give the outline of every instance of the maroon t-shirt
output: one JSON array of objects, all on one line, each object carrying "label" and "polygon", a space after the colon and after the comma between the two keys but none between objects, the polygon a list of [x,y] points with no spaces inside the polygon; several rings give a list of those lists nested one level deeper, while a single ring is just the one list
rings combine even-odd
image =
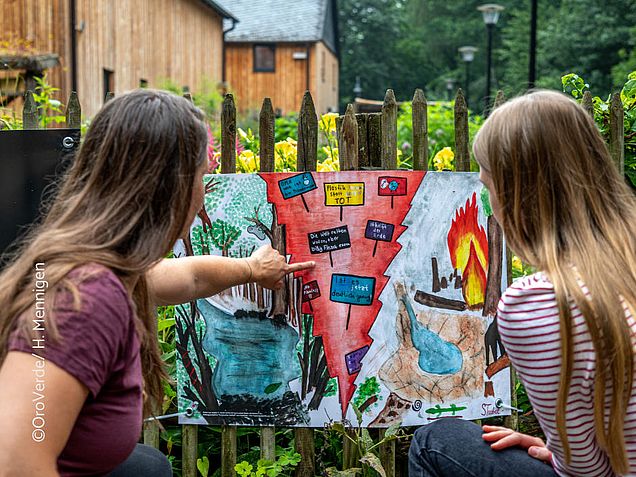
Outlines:
[{"label": "maroon t-shirt", "polygon": [[[61,338],[60,342],[45,341],[43,349],[33,349],[30,341],[14,332],[9,342],[9,349],[30,353],[34,352],[68,372],[88,388],[89,394],[81,409],[65,447],[58,459],[58,470],[63,477],[100,476],[107,474],[126,459],[132,451],[140,436],[142,423],[142,377],[140,357],[140,343],[135,330],[133,309],[127,291],[113,271],[96,263],[75,268],[69,276],[78,284],[81,298],[81,308],[79,312],[74,310],[71,293],[61,294],[56,302],[55,318]],[[47,412],[55,412],[49,407]]]}]

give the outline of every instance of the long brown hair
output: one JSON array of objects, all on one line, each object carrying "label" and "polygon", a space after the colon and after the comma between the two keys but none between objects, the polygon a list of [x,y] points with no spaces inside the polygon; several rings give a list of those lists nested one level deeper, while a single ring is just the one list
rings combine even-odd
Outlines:
[{"label": "long brown hair", "polygon": [[[546,273],[553,284],[559,309],[562,364],[556,412],[557,428],[564,447],[566,462],[571,460],[565,417],[567,401],[573,366],[573,342],[570,303],[574,302],[582,312],[593,342],[596,359],[594,390],[594,417],[597,441],[606,452],[615,473],[624,474],[629,468],[624,441],[624,417],[632,391],[634,349],[623,305],[628,306],[633,316],[636,308],[636,200],[616,167],[592,118],[572,100],[557,92],[538,91],[514,99],[495,110],[475,137],[474,150],[477,161],[492,177],[494,192],[500,207],[501,225],[509,245],[522,259]],[[607,428],[604,421],[606,412],[605,392],[608,380],[612,389]],[[588,288],[589,296],[585,295],[580,282]]]},{"label": "long brown hair", "polygon": [[74,161],[60,183],[59,190],[41,224],[32,228],[20,247],[4,258],[9,262],[0,276],[0,363],[6,358],[8,337],[14,329],[21,328],[25,336],[31,336],[32,323],[26,319],[26,312],[34,306],[33,288],[36,262],[45,264],[47,287],[44,326],[51,340],[60,339],[55,323],[54,304],[56,295],[65,289],[75,296],[76,307],[80,305],[77,286],[66,276],[73,268],[86,263],[97,263],[112,269],[132,291],[131,298],[135,307],[136,325],[141,344],[141,356],[145,394],[151,398],[144,403],[146,414],[163,396],[161,379],[166,377],[156,336],[156,310],[150,299],[145,276],[146,271],[168,253],[187,223],[196,172],[206,157],[207,134],[203,113],[185,99],[168,93],[150,90],[136,90],[109,101],[94,118]]}]

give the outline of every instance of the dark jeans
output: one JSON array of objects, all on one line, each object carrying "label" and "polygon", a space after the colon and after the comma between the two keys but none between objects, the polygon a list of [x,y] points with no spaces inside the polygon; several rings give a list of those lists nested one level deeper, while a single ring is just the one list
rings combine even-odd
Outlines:
[{"label": "dark jeans", "polygon": [[130,456],[121,464],[110,473],[107,477],[172,477],[172,467],[166,456],[161,452],[153,447],[142,444],[137,444]]},{"label": "dark jeans", "polygon": [[557,475],[551,466],[528,455],[526,450],[519,448],[510,448],[500,451],[494,451],[481,437],[483,433],[480,427],[471,422],[458,419],[444,418],[422,427],[416,431],[409,450],[409,477],[484,477],[488,476],[497,477],[509,476],[520,477],[556,477]]}]

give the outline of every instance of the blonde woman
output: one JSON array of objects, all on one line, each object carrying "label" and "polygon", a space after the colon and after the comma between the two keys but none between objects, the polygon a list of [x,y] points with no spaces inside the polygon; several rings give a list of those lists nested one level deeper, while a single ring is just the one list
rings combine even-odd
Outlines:
[{"label": "blonde woman", "polygon": [[485,426],[481,430],[469,421],[441,420],[417,430],[410,452],[410,473],[412,477],[450,475],[457,477],[482,475],[549,476],[593,476],[636,475],[636,393],[633,383],[636,303],[636,200],[619,173],[591,117],[572,100],[557,92],[537,91],[512,100],[495,110],[474,139],[474,155],[481,168],[480,179],[489,191],[495,217],[502,227],[509,247],[524,261],[540,271],[516,282],[503,294],[498,311],[499,331],[510,358],[524,386],[548,442],[501,427]]},{"label": "blonde woman", "polygon": [[233,285],[253,281],[269,288],[280,288],[285,274],[313,266],[313,262],[290,265],[270,247],[261,248],[247,260],[207,256],[162,260],[178,239],[184,235],[203,201],[203,177],[206,167],[207,132],[202,113],[186,99],[158,91],[140,90],[112,99],[95,117],[81,147],[42,225],[34,229],[0,276],[0,423],[0,476],[171,476],[170,464],[160,452],[138,443],[144,413],[163,398],[161,380],[165,375],[156,337],[156,305],[186,302],[218,292]]}]

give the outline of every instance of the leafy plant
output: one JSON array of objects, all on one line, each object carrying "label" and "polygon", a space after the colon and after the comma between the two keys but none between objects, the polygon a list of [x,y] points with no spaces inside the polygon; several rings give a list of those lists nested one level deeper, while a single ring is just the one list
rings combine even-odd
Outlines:
[{"label": "leafy plant", "polygon": [[[446,148],[451,152],[454,147],[455,141],[454,116],[454,102],[450,101],[429,102],[427,107],[428,129],[428,154],[429,160],[428,169],[433,170],[435,165],[434,158],[438,152]],[[397,121],[398,131],[398,149],[404,154],[400,161],[404,165],[400,168],[410,168],[413,154],[412,143],[412,102],[406,101],[401,103]],[[469,111],[468,122],[470,141],[472,139],[483,123],[483,117]],[[471,163],[471,170],[477,170],[476,165]]]},{"label": "leafy plant", "polygon": [[[629,179],[633,187],[636,188],[636,71],[632,71],[621,89],[620,96],[624,111],[624,124],[625,174]],[[594,119],[605,140],[609,142],[609,122],[611,94],[605,100],[598,96],[593,97]],[[573,72],[562,77],[562,87],[564,92],[569,94],[580,101],[585,91],[589,90],[589,86],[582,77]]]},{"label": "leafy plant", "polygon": [[410,438],[400,427],[400,422],[394,424],[387,428],[382,438],[375,441],[370,434],[369,429],[362,427],[362,413],[356,404],[352,403],[352,407],[356,415],[358,425],[354,429],[346,428],[342,422],[336,422],[331,424],[328,428],[350,442],[353,448],[355,455],[355,459],[359,466],[348,469],[339,470],[335,467],[326,468],[326,474],[331,477],[352,477],[358,475],[365,477],[370,477],[378,475],[386,477],[386,473],[378,454],[380,446],[399,439]]},{"label": "leafy plant", "polygon": [[243,461],[235,465],[235,470],[240,477],[261,477],[290,476],[293,469],[297,466],[301,459],[301,455],[290,449],[285,449],[274,461],[263,459],[259,459],[256,464],[256,469],[247,461]]},{"label": "leafy plant", "polygon": [[40,121],[43,128],[45,128],[52,123],[60,124],[65,122],[66,118],[63,109],[63,103],[53,98],[54,94],[61,89],[54,87],[48,83],[46,74],[41,77],[35,77],[36,86],[33,97],[38,107]]}]

